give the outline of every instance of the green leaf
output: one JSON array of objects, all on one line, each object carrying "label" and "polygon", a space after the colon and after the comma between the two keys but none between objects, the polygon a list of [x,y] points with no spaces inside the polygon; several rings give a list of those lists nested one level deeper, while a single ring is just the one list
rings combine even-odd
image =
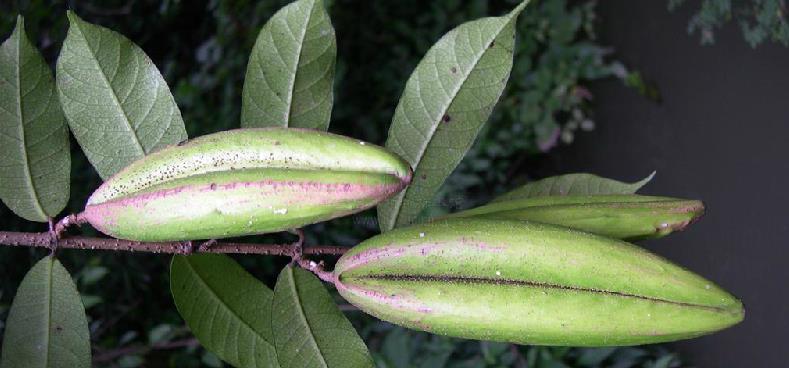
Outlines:
[{"label": "green leaf", "polygon": [[509,201],[534,197],[549,196],[584,195],[602,195],[625,194],[633,194],[653,179],[656,173],[654,172],[645,178],[637,182],[631,183],[627,183],[601,177],[596,175],[584,173],[569,174],[551,177],[529,183],[495,198],[492,202],[496,202]]},{"label": "green leaf", "polygon": [[139,47],[123,36],[111,30],[85,22],[72,12],[67,11],[70,27],[57,63],[57,83],[61,103],[70,127],[89,160],[102,178],[106,179],[130,163],[165,146],[178,143],[187,138],[181,114],[165,81],[152,61]]},{"label": "green leaf", "polygon": [[411,223],[432,199],[443,183],[463,158],[490,115],[503,91],[512,69],[516,19],[528,1],[521,4],[509,14],[501,17],[490,17],[462,24],[445,35],[429,50],[410,77],[395,112],[386,147],[405,158],[414,169],[413,183],[403,191],[378,207],[378,216],[382,231]]},{"label": "green leaf", "polygon": [[365,367],[373,367],[374,363],[365,345],[351,324],[341,312],[319,280],[311,272],[288,265],[280,274],[275,288],[272,315],[272,325],[275,332],[275,343],[280,366],[284,368],[299,367],[340,367],[344,368]]},{"label": "green leaf", "polygon": [[328,130],[333,101],[333,83],[336,59],[336,45],[335,32],[322,0],[298,0],[278,11],[264,26],[259,34],[248,64],[243,92],[241,120],[243,127],[259,127],[278,126],[308,128]]},{"label": "green leaf", "polygon": [[270,312],[273,294],[271,290],[247,272],[228,256],[211,254],[199,254],[187,256],[173,256],[170,278],[171,290],[177,309],[193,333],[205,348],[235,367],[278,367],[271,330]]},{"label": "green leaf", "polygon": [[0,198],[16,214],[30,221],[46,222],[48,217],[55,217],[65,206],[69,197],[70,155],[68,133],[55,88],[55,84],[51,71],[41,55],[25,34],[23,17],[19,16],[13,34],[0,47]]},{"label": "green leaf", "polygon": [[27,273],[18,290],[9,313],[3,342],[1,368],[91,367],[91,352],[89,332],[85,311],[75,284],[62,264],[50,256],[41,260]]}]

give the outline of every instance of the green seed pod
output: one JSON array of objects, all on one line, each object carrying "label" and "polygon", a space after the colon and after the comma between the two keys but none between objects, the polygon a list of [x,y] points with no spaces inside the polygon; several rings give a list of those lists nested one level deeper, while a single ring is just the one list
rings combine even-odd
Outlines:
[{"label": "green seed pod", "polygon": [[742,304],[734,297],[709,281],[666,260],[628,243],[558,226],[520,221],[467,218],[451,219],[394,230],[369,239],[342,256],[334,269],[335,285],[344,298],[364,311],[384,320],[411,328],[457,337],[525,344],[579,346],[616,346],[663,342],[689,338],[713,332],[740,322],[744,316]]},{"label": "green seed pod", "polygon": [[177,146],[171,146],[133,163],[111,178],[92,194],[83,214],[89,223],[104,233],[119,238],[143,241],[165,241],[218,238],[281,231],[357,212],[373,206],[398,192],[410,182],[412,173],[408,164],[400,158],[380,147],[345,137],[307,129],[264,128],[260,129],[242,129],[207,135]]},{"label": "green seed pod", "polygon": [[680,231],[703,215],[704,207],[702,201],[638,195],[593,195],[591,196],[545,196],[494,203],[452,214],[446,217],[478,217],[498,219],[526,220],[568,227],[600,235],[619,239],[636,240],[662,237],[676,231]]}]

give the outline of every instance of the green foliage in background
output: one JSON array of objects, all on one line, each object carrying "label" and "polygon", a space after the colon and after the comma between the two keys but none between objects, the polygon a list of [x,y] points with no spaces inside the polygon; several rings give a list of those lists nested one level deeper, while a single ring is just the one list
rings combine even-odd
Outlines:
[{"label": "green foliage in background", "polygon": [[[536,3],[517,25],[516,63],[502,101],[469,154],[447,182],[428,213],[441,213],[450,208],[470,207],[489,199],[475,195],[482,187],[489,196],[508,190],[522,158],[549,150],[561,142],[571,143],[578,130],[594,129],[591,106],[592,96],[585,86],[593,80],[615,77],[652,96],[638,74],[629,72],[621,63],[608,59],[608,50],[594,40],[595,3],[569,4],[563,0],[545,0]],[[242,88],[247,62],[260,28],[275,11],[290,1],[193,1],[105,1],[75,1],[3,2],[0,6],[0,35],[10,34],[17,12],[25,15],[30,36],[52,66],[66,35],[66,8],[70,8],[90,22],[106,26],[133,40],[151,57],[169,84],[191,137],[240,126]],[[332,131],[381,144],[407,78],[428,49],[444,32],[470,19],[502,14],[513,7],[516,1],[499,0],[371,1],[334,0],[329,8],[338,39],[338,63]],[[191,344],[180,350],[148,349],[190,337],[167,292],[166,256],[64,252],[61,259],[72,270],[82,270],[74,276],[86,307],[97,366],[221,366],[217,357]],[[503,366],[515,362],[520,354],[532,366],[604,366],[578,363],[585,350],[525,348],[517,354],[499,344],[461,343],[453,339],[436,338],[436,346],[448,349],[447,365],[469,367]],[[401,335],[417,343],[419,335],[365,319],[366,337],[381,341],[376,358],[383,367],[439,366],[441,362],[423,363],[432,344],[407,343],[408,360],[389,361]],[[312,226],[307,243],[354,244],[378,229],[373,216],[369,215]],[[17,284],[31,264],[35,250],[2,248],[0,256],[5,261],[0,276],[0,320],[4,320]],[[101,181],[72,141],[74,183],[67,212],[79,211],[90,193]],[[273,286],[279,260],[266,257],[245,257],[237,260],[256,276]],[[627,356],[638,356],[624,366],[669,367],[663,356],[637,349],[619,349]],[[4,230],[44,230],[14,218],[6,208],[0,209]],[[129,348],[133,351],[117,359],[110,355],[116,348]],[[599,362],[625,361],[610,353]]]},{"label": "green foliage in background", "polygon": [[522,346],[493,342],[470,341],[445,337],[406,329],[383,322],[371,321],[364,324],[365,328],[360,331],[361,336],[369,344],[378,368],[399,368],[403,367],[426,368],[441,367],[464,368],[501,368],[505,367],[532,368],[567,368],[571,367],[586,368],[676,368],[685,366],[678,356],[659,346],[610,348],[581,348]]},{"label": "green foliage in background", "polygon": [[[753,48],[767,41],[779,43],[785,46],[789,46],[789,22],[787,18],[787,6],[785,0],[745,0],[741,1],[725,0],[704,0],[699,3],[685,5],[698,8],[688,24],[688,33],[693,34],[699,33],[702,44],[711,44],[715,42],[714,32],[730,21],[736,21],[739,25],[746,40]],[[669,0],[669,9],[673,10],[685,4],[686,0]]]}]

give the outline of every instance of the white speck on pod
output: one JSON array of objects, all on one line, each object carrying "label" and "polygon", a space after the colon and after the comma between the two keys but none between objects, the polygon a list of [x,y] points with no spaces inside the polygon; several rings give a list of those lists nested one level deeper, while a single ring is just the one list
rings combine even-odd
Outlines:
[{"label": "white speck on pod", "polygon": [[272,212],[274,213],[277,214],[287,214],[288,210],[286,208],[282,208],[280,209],[276,209]]},{"label": "white speck on pod", "polygon": [[419,234],[420,239],[421,238],[425,237],[425,233],[421,232]]}]

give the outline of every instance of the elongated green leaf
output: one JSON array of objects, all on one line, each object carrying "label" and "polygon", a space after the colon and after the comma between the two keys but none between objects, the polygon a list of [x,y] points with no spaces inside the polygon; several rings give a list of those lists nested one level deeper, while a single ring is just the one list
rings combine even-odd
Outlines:
[{"label": "elongated green leaf", "polygon": [[85,311],[75,284],[62,264],[50,256],[41,260],[28,272],[17,291],[6,324],[6,329],[3,341],[1,368],[79,368],[91,366],[90,338]]},{"label": "elongated green leaf", "polygon": [[165,81],[152,61],[139,47],[123,36],[111,30],[85,22],[69,10],[68,15],[70,26],[57,63],[57,84],[61,103],[71,129],[91,163],[104,180],[130,163],[162,147],[180,142],[187,138],[182,117]]},{"label": "elongated green leaf", "polygon": [[58,99],[51,70],[25,34],[23,17],[19,16],[13,34],[0,47],[0,197],[7,206],[18,215],[30,221],[47,221],[47,217],[55,217],[65,206],[69,197],[70,156],[68,132]]},{"label": "elongated green leaf", "polygon": [[271,290],[247,272],[228,256],[209,254],[199,254],[187,256],[175,256],[172,261],[170,278],[171,290],[177,309],[193,333],[204,347],[228,363],[236,367],[258,367],[263,368],[278,367],[271,329],[270,313],[273,294]]},{"label": "elongated green leaf", "polygon": [[427,53],[409,79],[395,112],[386,147],[405,158],[414,169],[414,179],[407,189],[378,207],[379,222],[383,231],[407,224],[414,220],[434,196],[444,181],[461,161],[490,115],[506,84],[513,64],[514,26],[518,16],[527,2],[524,2],[509,14],[501,17],[490,17],[462,24],[442,37]]},{"label": "elongated green leaf", "polygon": [[373,367],[373,361],[365,345],[353,327],[338,308],[319,280],[309,271],[288,266],[280,274],[275,288],[272,315],[272,324],[279,363],[282,368],[301,367],[340,367],[344,368]]},{"label": "elongated green leaf", "polygon": [[309,128],[327,130],[333,103],[333,85],[336,57],[336,42],[334,30],[322,0],[298,0],[278,11],[264,26],[260,32],[249,60],[243,92],[241,121],[243,127],[258,127],[279,126]]},{"label": "elongated green leaf", "polygon": [[633,194],[654,178],[655,172],[638,182],[628,183],[618,181],[591,174],[583,173],[569,174],[551,177],[529,183],[504,194],[494,199],[492,202],[510,201],[534,197],[549,196],[584,195],[602,195],[625,194]]}]

